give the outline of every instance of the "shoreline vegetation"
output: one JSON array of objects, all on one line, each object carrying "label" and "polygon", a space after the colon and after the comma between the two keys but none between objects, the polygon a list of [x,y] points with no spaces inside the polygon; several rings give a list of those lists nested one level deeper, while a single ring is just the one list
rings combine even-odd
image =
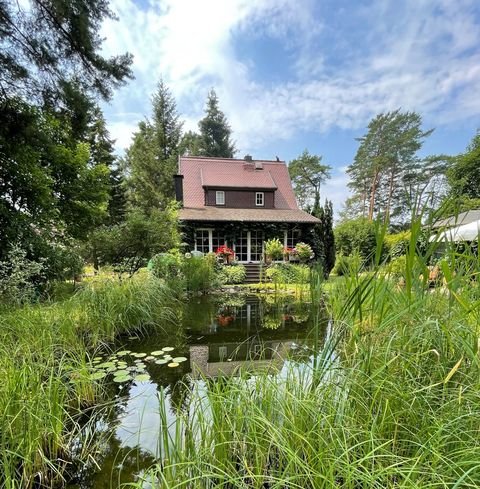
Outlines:
[{"label": "shoreline vegetation", "polygon": [[[143,476],[157,487],[320,487],[364,488],[478,487],[480,480],[480,377],[479,342],[480,317],[479,258],[468,249],[447,248],[437,265],[442,275],[433,288],[429,280],[429,264],[440,248],[435,241],[420,250],[417,246],[422,229],[413,226],[401,265],[383,262],[381,243],[367,265],[353,256],[341,276],[325,281],[321,269],[311,268],[308,283],[288,284],[280,281],[246,286],[244,290],[269,290],[275,293],[293,293],[313,305],[311,366],[300,370],[290,361],[281,376],[242,374],[240,378],[207,382],[202,395],[191,389],[185,401],[189,408],[177,414],[173,439],[169,434],[160,396],[160,416],[164,416],[163,432],[159,434],[166,455]],[[177,307],[187,294],[215,290],[214,262],[208,256],[180,261],[160,260],[159,269],[140,273],[129,279],[96,278],[86,281],[72,297],[58,302],[34,304],[0,311],[0,372],[5,380],[0,386],[0,483],[7,488],[60,487],[71,472],[95,454],[94,441],[87,440],[80,449],[74,447],[82,428],[81,417],[106,401],[102,382],[91,379],[93,357],[100,352],[108,352],[117,337],[145,334],[160,327],[168,335],[178,331]],[[332,320],[325,344],[320,344],[320,326],[325,306]],[[141,487],[142,481],[129,487]]]},{"label": "shoreline vegetation", "polygon": [[90,446],[82,446],[79,454],[78,438],[84,426],[82,416],[90,411],[96,404],[104,401],[102,383],[91,379],[93,357],[101,351],[108,351],[115,339],[122,335],[142,334],[154,328],[162,328],[166,331],[174,331],[176,316],[172,306],[176,299],[174,291],[160,281],[149,277],[135,277],[129,280],[105,280],[85,284],[72,298],[51,304],[34,304],[0,312],[0,374],[3,380],[0,384],[0,486],[7,488],[55,487],[62,485],[64,476],[76,469],[76,463],[88,461]]}]

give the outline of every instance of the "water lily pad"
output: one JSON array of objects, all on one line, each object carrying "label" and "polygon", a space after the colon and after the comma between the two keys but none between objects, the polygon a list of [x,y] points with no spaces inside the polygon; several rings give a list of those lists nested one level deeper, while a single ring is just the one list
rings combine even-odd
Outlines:
[{"label": "water lily pad", "polygon": [[126,382],[133,379],[132,378],[130,375],[125,375],[123,376],[117,376],[113,378],[113,381],[118,383],[122,383]]},{"label": "water lily pad", "polygon": [[115,363],[113,362],[105,362],[95,366],[97,369],[101,369],[105,368],[106,369],[111,367],[115,367]]},{"label": "water lily pad", "polygon": [[135,377],[136,382],[137,381],[146,381],[150,380],[150,375],[146,374],[140,374]]},{"label": "water lily pad", "polygon": [[113,366],[114,367],[110,367],[105,370],[105,372],[110,373],[117,371],[117,367]]},{"label": "water lily pad", "polygon": [[89,380],[99,380],[105,377],[106,377],[107,374],[105,372],[97,371],[99,372],[92,373],[89,378],[91,379]]},{"label": "water lily pad", "polygon": [[172,358],[172,356],[170,355],[165,355],[163,358],[167,360],[171,360]]},{"label": "water lily pad", "polygon": [[155,363],[160,365],[163,364],[165,364],[169,361],[166,359],[158,359],[160,360],[156,360]]},{"label": "water lily pad", "polygon": [[142,358],[147,356],[147,354],[145,353],[135,353],[131,355],[135,356],[137,358]]},{"label": "water lily pad", "polygon": [[143,360],[150,361],[155,360],[155,356],[148,356]]},{"label": "water lily pad", "polygon": [[164,354],[164,351],[162,350],[158,350],[151,352],[151,355],[154,356],[160,356]]},{"label": "water lily pad", "polygon": [[117,370],[114,374],[115,377],[127,376],[129,375],[129,371],[127,370]]},{"label": "water lily pad", "polygon": [[137,370],[137,367],[135,366],[130,366],[132,367],[127,367],[126,370],[130,372],[133,372]]},{"label": "water lily pad", "polygon": [[125,362],[118,362],[117,365],[119,368],[123,368],[128,366],[129,365]]},{"label": "water lily pad", "polygon": [[132,352],[129,350],[125,350],[117,352],[117,356],[125,356]]},{"label": "water lily pad", "polygon": [[165,352],[173,351],[175,349],[172,347],[164,347],[163,350]]},{"label": "water lily pad", "polygon": [[187,361],[187,358],[185,357],[176,357],[171,360],[176,363],[181,363]]},{"label": "water lily pad", "polygon": [[172,362],[167,365],[167,366],[172,368],[180,366],[179,365],[179,363],[173,362]]}]

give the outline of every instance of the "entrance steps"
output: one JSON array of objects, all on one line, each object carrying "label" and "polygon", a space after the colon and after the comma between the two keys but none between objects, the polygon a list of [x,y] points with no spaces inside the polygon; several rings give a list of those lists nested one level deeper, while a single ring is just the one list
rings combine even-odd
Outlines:
[{"label": "entrance steps", "polygon": [[261,264],[259,263],[246,263],[248,264],[244,264],[244,265],[246,269],[246,276],[244,282],[245,283],[258,283],[260,282],[261,268]]}]

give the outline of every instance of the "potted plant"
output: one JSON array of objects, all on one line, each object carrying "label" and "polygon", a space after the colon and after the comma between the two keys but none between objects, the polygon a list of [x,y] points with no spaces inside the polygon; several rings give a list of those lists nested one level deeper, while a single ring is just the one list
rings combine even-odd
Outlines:
[{"label": "potted plant", "polygon": [[234,255],[235,255],[232,249],[225,245],[222,245],[215,251],[216,255],[222,258],[225,264],[227,264],[231,263],[234,259]]},{"label": "potted plant", "polygon": [[314,257],[314,254],[312,249],[311,246],[305,243],[301,242],[300,242],[295,246],[296,254],[297,254],[299,259],[302,263],[306,263],[306,262]]},{"label": "potted plant", "polygon": [[280,240],[278,238],[275,238],[265,241],[265,250],[267,262],[268,263],[272,261],[282,259],[284,247]]}]

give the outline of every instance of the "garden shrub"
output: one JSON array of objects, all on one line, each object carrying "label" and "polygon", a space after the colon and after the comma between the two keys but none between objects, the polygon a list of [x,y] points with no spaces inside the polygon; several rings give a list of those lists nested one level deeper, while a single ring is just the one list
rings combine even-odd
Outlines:
[{"label": "garden shrub", "polygon": [[216,280],[215,266],[216,260],[215,261],[210,257],[208,255],[204,257],[195,257],[190,255],[190,257],[185,257],[182,264],[182,269],[186,291],[193,292],[205,292],[212,288],[215,284]]},{"label": "garden shrub", "polygon": [[345,256],[349,256],[356,252],[358,252],[364,260],[371,260],[375,254],[376,248],[376,236],[375,223],[365,218],[359,218],[343,222],[335,228],[335,242],[337,254]]},{"label": "garden shrub", "polygon": [[309,280],[309,268],[305,265],[285,263],[278,263],[280,264],[275,264],[266,269],[265,273],[266,277],[274,282],[279,283],[291,284],[298,283],[296,284],[307,283]]},{"label": "garden shrub", "polygon": [[301,262],[306,262],[314,257],[314,254],[312,249],[310,245],[302,242],[299,242],[295,247],[296,254]]},{"label": "garden shrub", "polygon": [[245,279],[246,275],[246,267],[240,264],[236,264],[238,265],[223,266],[219,273],[220,280],[222,284],[238,284],[242,283]]},{"label": "garden shrub", "polygon": [[155,277],[164,279],[167,281],[177,279],[181,276],[182,264],[182,259],[179,253],[171,252],[169,253],[159,253],[152,258],[149,263],[149,267]]},{"label": "garden shrub", "polygon": [[349,256],[341,255],[337,255],[335,266],[332,272],[338,275],[338,276],[349,275],[353,272],[357,273],[361,269],[363,260],[359,253],[355,253]]},{"label": "garden shrub", "polygon": [[410,231],[404,231],[399,233],[393,234],[389,234],[385,236],[385,245],[392,259],[406,254],[411,235]]},{"label": "garden shrub", "polygon": [[273,238],[265,241],[265,252],[268,257],[274,260],[282,259],[284,252],[284,247],[281,241],[277,238]]}]

